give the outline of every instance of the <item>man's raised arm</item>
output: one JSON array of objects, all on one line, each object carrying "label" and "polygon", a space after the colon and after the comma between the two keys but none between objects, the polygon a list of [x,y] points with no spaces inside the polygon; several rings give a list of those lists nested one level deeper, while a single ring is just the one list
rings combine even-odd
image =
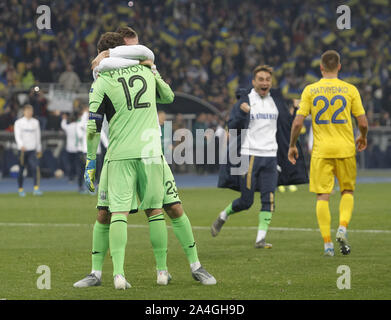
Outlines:
[{"label": "man's raised arm", "polygon": [[109,57],[116,57],[128,59],[141,60],[151,60],[153,63],[155,58],[153,51],[146,47],[147,46],[139,45],[121,45],[123,46],[118,46],[112,49],[109,49]]}]

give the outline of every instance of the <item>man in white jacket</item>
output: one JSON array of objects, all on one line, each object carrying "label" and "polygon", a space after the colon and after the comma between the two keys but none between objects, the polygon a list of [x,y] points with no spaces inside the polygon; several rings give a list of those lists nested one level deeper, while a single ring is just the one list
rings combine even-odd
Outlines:
[{"label": "man in white jacket", "polygon": [[34,186],[33,195],[43,195],[39,188],[40,176],[39,162],[38,159],[42,154],[41,135],[39,121],[33,117],[33,106],[26,104],[23,110],[23,117],[15,121],[14,129],[15,139],[17,144],[19,160],[18,189],[19,196],[23,197],[26,195],[23,186],[24,179],[23,174],[25,166],[29,166],[33,176]]}]

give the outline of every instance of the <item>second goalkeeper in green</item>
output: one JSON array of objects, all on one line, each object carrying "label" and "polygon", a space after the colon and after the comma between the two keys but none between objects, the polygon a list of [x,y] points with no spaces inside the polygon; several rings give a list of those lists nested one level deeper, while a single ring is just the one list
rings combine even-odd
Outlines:
[{"label": "second goalkeeper in green", "polygon": [[137,206],[135,192],[141,202],[138,208],[145,211],[149,219],[151,242],[155,258],[158,275],[163,271],[170,277],[167,271],[166,259],[167,255],[167,232],[162,210],[164,195],[164,171],[160,135],[160,128],[157,120],[156,97],[156,78],[149,68],[143,65],[136,65],[129,67],[102,72],[92,86],[90,92],[89,119],[87,129],[87,144],[88,144],[86,169],[91,168],[91,180],[93,180],[97,146],[100,140],[100,133],[104,114],[109,124],[109,144],[106,156],[108,190],[107,194],[111,216],[109,235],[109,246],[113,265],[114,285],[115,289],[125,289],[131,286],[125,279],[124,268],[125,250],[127,239],[127,219],[129,212]]}]

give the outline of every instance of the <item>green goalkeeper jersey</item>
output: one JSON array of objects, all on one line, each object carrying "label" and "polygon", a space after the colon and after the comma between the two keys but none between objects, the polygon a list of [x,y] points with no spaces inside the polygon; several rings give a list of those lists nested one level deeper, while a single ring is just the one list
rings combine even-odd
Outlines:
[{"label": "green goalkeeper jersey", "polygon": [[109,161],[116,160],[155,157],[161,156],[160,128],[157,120],[156,97],[156,82],[160,90],[165,91],[165,96],[173,96],[171,89],[157,74],[156,78],[148,67],[139,65],[113,70],[100,73],[98,78],[92,85],[89,96],[89,119],[87,127],[88,158],[95,159],[96,155],[96,147],[104,115],[105,115],[109,124],[109,144],[106,156]]}]

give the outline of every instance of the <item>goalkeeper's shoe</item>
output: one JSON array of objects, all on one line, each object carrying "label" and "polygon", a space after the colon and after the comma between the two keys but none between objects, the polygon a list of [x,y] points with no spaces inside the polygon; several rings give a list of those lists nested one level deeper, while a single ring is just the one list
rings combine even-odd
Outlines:
[{"label": "goalkeeper's shoe", "polygon": [[84,176],[85,184],[89,191],[94,192],[95,190],[94,182],[95,180],[96,164],[96,160],[88,159],[86,160],[86,164]]},{"label": "goalkeeper's shoe", "polygon": [[351,248],[349,244],[348,243],[347,237],[347,233],[341,230],[338,230],[336,236],[336,241],[339,243],[340,247],[340,251],[343,255],[347,255],[350,254],[351,250]]},{"label": "goalkeeper's shoe", "polygon": [[266,243],[265,239],[263,239],[259,240],[259,241],[255,243],[255,248],[261,248],[270,249],[272,248],[272,244],[268,243]]},{"label": "goalkeeper's shoe", "polygon": [[73,284],[74,287],[77,288],[89,287],[96,286],[100,286],[101,284],[101,280],[93,273],[91,273],[81,280]]},{"label": "goalkeeper's shoe", "polygon": [[212,225],[211,228],[211,233],[213,237],[216,237],[221,230],[221,229],[225,222],[225,220],[221,219],[220,216],[219,216]]},{"label": "goalkeeper's shoe", "polygon": [[197,281],[204,285],[215,285],[217,282],[215,278],[210,274],[201,266],[201,267],[196,270],[192,272],[192,277]]},{"label": "goalkeeper's shoe", "polygon": [[130,283],[128,283],[123,275],[119,274],[118,274],[114,276],[114,285],[115,289],[119,290],[123,290],[131,288],[131,287]]},{"label": "goalkeeper's shoe", "polygon": [[25,191],[23,190],[19,191],[18,190],[19,197],[25,197],[26,195]]},{"label": "goalkeeper's shoe", "polygon": [[172,278],[170,274],[169,274],[167,270],[157,270],[157,284],[160,285],[166,285],[170,282]]}]

